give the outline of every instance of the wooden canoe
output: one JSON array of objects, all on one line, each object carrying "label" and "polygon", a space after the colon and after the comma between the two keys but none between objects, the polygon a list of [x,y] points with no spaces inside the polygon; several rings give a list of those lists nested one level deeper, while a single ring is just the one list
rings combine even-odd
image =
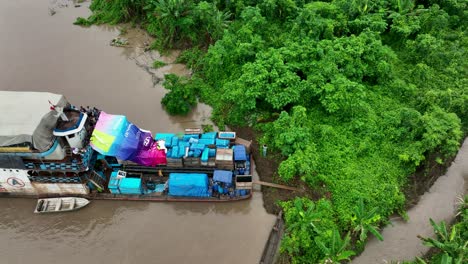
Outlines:
[{"label": "wooden canoe", "polygon": [[49,198],[39,199],[36,206],[34,213],[45,213],[62,212],[75,211],[85,206],[90,203],[87,199],[78,197],[60,197],[56,198]]}]

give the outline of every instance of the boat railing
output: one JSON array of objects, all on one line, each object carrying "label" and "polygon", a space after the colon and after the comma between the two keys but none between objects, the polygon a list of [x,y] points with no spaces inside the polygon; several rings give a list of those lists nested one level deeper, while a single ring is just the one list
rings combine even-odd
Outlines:
[{"label": "boat railing", "polygon": [[[51,171],[65,171],[74,172],[85,171],[88,169],[90,158],[91,160],[92,152],[90,146],[78,154],[72,154],[68,156],[63,160],[59,161],[53,160],[30,160],[25,162],[24,164],[27,169],[35,170],[40,171],[44,170]],[[71,149],[68,146],[68,148],[71,153]]]},{"label": "boat railing", "polygon": [[89,174],[88,178],[89,182],[96,186],[97,187],[103,190],[104,189],[105,189],[106,182],[104,178],[96,172],[95,171],[91,171]]}]

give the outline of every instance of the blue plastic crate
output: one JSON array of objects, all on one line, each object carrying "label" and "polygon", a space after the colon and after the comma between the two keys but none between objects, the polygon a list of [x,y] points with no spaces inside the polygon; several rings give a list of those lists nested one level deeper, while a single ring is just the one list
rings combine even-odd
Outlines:
[{"label": "blue plastic crate", "polygon": [[219,146],[225,147],[229,146],[230,141],[226,139],[216,139],[216,145]]},{"label": "blue plastic crate", "polygon": [[191,138],[195,139],[199,139],[199,134],[185,134],[183,137],[183,141],[186,142],[188,142]]},{"label": "blue plastic crate", "polygon": [[205,132],[207,133],[203,133],[201,136],[201,139],[215,139],[217,136],[217,132]]},{"label": "blue plastic crate", "polygon": [[215,140],[214,138],[212,139],[200,139],[198,142],[198,143],[207,145],[211,145],[215,144]]},{"label": "blue plastic crate", "polygon": [[124,178],[120,180],[120,184],[119,186],[122,192],[123,189],[141,189],[141,179],[139,178]]}]

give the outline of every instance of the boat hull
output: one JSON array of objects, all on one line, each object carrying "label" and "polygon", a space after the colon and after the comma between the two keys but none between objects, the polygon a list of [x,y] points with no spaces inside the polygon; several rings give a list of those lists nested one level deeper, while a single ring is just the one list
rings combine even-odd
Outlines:
[{"label": "boat hull", "polygon": [[34,213],[40,214],[47,213],[52,213],[69,212],[78,210],[84,207],[90,203],[87,199],[80,197],[56,197],[54,198],[45,198],[39,199],[35,209]]},{"label": "boat hull", "polygon": [[[225,198],[209,197],[185,197],[169,196],[165,195],[161,196],[134,195],[111,194],[107,193],[98,193],[96,194],[91,194],[75,196],[78,197],[85,198],[89,200],[110,200],[133,201],[163,202],[232,202],[246,200],[250,199],[252,196],[252,192],[247,195],[234,197]],[[39,196],[35,195],[15,194],[0,194],[0,197],[7,198],[18,198],[37,199],[41,199],[63,197],[69,197],[69,194],[57,195],[43,195]]]}]

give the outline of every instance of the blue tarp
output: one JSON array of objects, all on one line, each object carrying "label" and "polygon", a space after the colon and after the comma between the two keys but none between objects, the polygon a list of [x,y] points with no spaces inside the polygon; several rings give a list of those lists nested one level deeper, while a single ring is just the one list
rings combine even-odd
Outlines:
[{"label": "blue tarp", "polygon": [[236,145],[234,148],[234,160],[237,161],[246,161],[247,159],[246,153],[246,149],[244,145]]},{"label": "blue tarp", "polygon": [[213,180],[216,181],[226,183],[232,183],[232,173],[231,171],[221,170],[214,170],[213,176]]},{"label": "blue tarp", "polygon": [[206,197],[210,196],[208,192],[208,178],[207,174],[183,173],[171,173],[169,176],[169,195],[176,196]]}]

